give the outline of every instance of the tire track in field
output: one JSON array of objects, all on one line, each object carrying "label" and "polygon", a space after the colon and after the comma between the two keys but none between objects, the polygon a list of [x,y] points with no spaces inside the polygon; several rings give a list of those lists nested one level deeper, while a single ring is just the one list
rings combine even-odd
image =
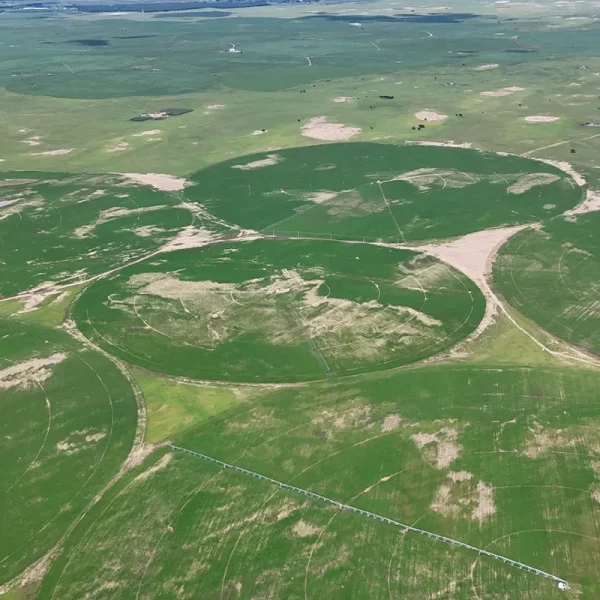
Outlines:
[{"label": "tire track in field", "polygon": [[[87,478],[77,492],[66,504],[68,506],[78,498],[97,471],[104,458],[109,447],[114,425],[114,407],[110,393],[104,381],[93,367],[79,355],[74,355],[80,360],[96,375],[105,391],[107,396],[111,414],[111,420],[109,430],[107,436],[107,441],[100,458]],[[60,516],[61,512],[57,512],[51,519],[36,532],[32,535],[20,546],[8,555],[3,558],[0,562],[2,564],[16,553],[24,548],[36,537],[45,530]]]},{"label": "tire track in field", "polygon": [[[47,442],[52,424],[52,406],[46,390],[35,376],[32,374],[28,376],[41,390],[45,398],[45,403],[48,416],[48,421],[43,440],[37,453],[33,459],[29,463],[25,470],[17,480],[7,489],[2,493],[8,494],[26,475],[40,456]],[[8,362],[13,365],[17,363],[5,357],[0,357],[0,359]]]}]

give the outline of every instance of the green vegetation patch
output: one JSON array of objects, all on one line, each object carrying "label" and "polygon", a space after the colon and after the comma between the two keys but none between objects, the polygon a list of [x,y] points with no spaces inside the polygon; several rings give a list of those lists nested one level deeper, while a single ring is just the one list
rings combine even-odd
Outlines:
[{"label": "green vegetation patch", "polygon": [[[581,198],[581,192],[561,170],[543,163],[515,156],[505,156],[473,150],[437,147],[387,145],[371,143],[346,143],[276,151],[233,159],[204,169],[191,177],[198,185],[187,188],[185,195],[225,221],[269,233],[402,242],[456,236],[491,227],[536,221],[546,216],[554,216],[575,205]],[[328,128],[327,124],[321,123],[316,128]]]},{"label": "green vegetation patch", "polygon": [[507,300],[525,315],[555,335],[595,353],[600,353],[600,239],[598,235],[600,224],[600,212],[579,214],[551,220],[545,223],[543,227],[525,230],[513,237],[502,248],[495,262],[493,271],[494,283]]},{"label": "green vegetation patch", "polygon": [[[359,379],[264,391],[259,402],[241,407],[184,433],[174,443],[327,497],[516,559],[569,580],[574,598],[595,600],[600,592],[596,575],[600,546],[592,528],[600,516],[598,375],[592,372],[557,368],[549,370],[436,367],[375,374]],[[53,565],[41,588],[39,599],[76,600],[99,589],[109,589],[111,598],[273,598],[338,598],[343,588],[352,599],[427,598],[524,598],[528,600],[556,600],[563,597],[556,583],[493,560],[313,500],[179,452],[161,451],[113,489],[69,540],[63,556]]]},{"label": "green vegetation patch", "polygon": [[0,318],[0,393],[2,412],[0,427],[0,513],[0,583],[10,580],[53,547],[91,500],[119,470],[131,447],[136,427],[136,403],[129,383],[112,363],[100,354],[88,350],[62,331]]},{"label": "green vegetation patch", "polygon": [[81,330],[98,345],[135,364],[157,371],[202,379],[259,382],[302,381],[402,365],[441,351],[473,331],[482,317],[486,301],[473,282],[437,260],[414,252],[369,245],[307,240],[262,240],[222,244],[164,254],[157,260],[136,264],[89,287],[75,304],[72,312]]},{"label": "green vegetation patch", "polygon": [[36,287],[46,289],[50,286],[72,283],[103,272],[143,256],[175,236],[178,230],[191,225],[195,219],[194,214],[181,205],[181,200],[174,195],[133,183],[120,176],[69,175],[56,173],[20,172],[1,174],[0,183],[2,198],[0,206],[0,296],[8,297]]},{"label": "green vegetation patch", "polygon": [[233,388],[225,386],[210,386],[167,379],[156,374],[136,369],[132,371],[132,377],[141,389],[146,406],[147,414],[147,420],[146,440],[150,443],[159,442],[183,430],[198,424],[235,406],[252,396],[252,390],[248,388]]}]

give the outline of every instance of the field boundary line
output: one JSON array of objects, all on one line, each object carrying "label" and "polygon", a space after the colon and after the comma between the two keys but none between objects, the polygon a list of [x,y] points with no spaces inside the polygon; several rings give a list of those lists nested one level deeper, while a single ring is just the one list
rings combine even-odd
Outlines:
[{"label": "field boundary line", "polygon": [[308,490],[291,485],[250,470],[234,465],[195,451],[173,444],[168,444],[168,447],[175,451],[180,451],[228,469],[277,485],[279,488],[289,490],[334,506],[341,510],[345,510],[357,513],[365,517],[380,521],[401,528],[405,531],[409,531],[423,535],[435,540],[464,548],[500,561],[509,565],[542,577],[550,579],[557,583],[561,589],[568,589],[569,585],[567,581],[557,576],[537,568],[501,555],[496,554],[449,537],[411,526],[378,514],[343,503]]}]

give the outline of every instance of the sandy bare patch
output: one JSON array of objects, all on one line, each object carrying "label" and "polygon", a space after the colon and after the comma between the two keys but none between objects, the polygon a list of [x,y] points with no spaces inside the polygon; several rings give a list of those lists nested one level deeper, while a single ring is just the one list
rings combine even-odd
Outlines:
[{"label": "sandy bare patch", "polygon": [[92,447],[92,445],[105,438],[107,434],[105,431],[101,431],[94,433],[89,433],[86,431],[74,431],[65,439],[56,444],[56,451],[62,453],[69,455],[74,454]]},{"label": "sandy bare patch", "polygon": [[419,246],[418,250],[423,251],[438,258],[462,272],[472,279],[479,285],[485,284],[487,275],[491,272],[492,262],[497,250],[507,239],[526,226],[515,226],[503,228],[489,229],[466,235],[452,242]]},{"label": "sandy bare patch", "polygon": [[259,160],[254,161],[244,164],[233,165],[232,168],[243,170],[248,170],[270,166],[280,163],[281,158],[278,154],[269,154],[266,158]]},{"label": "sandy bare patch", "polygon": [[133,209],[114,207],[101,211],[96,221],[90,224],[78,227],[73,231],[73,235],[78,238],[84,238],[91,234],[96,227],[107,222],[123,217],[134,215],[138,215],[142,213],[151,212],[167,208],[167,205],[156,205]]},{"label": "sandy bare patch", "polygon": [[36,153],[31,153],[30,156],[58,156],[70,154],[74,149],[75,148],[72,148],[68,149],[59,149],[47,151]]},{"label": "sandy bare patch", "polygon": [[9,389],[13,388],[24,389],[28,389],[48,379],[53,373],[49,367],[59,364],[68,357],[65,353],[60,352],[45,358],[32,359],[22,362],[14,364],[6,368],[0,370],[0,389]]},{"label": "sandy bare patch", "polygon": [[154,226],[148,225],[150,226],[143,226],[135,228],[131,231],[136,235],[143,238],[150,237],[166,232],[167,230],[161,227]]},{"label": "sandy bare patch", "polygon": [[173,458],[173,453],[169,452],[162,457],[152,466],[137,476],[135,477],[134,481],[142,481],[147,479],[153,475],[157,472],[167,467]]},{"label": "sandy bare patch", "polygon": [[262,135],[268,132],[267,130],[261,129],[259,130],[254,130],[252,133],[252,135],[257,136]]},{"label": "sandy bare patch", "polygon": [[217,110],[225,108],[225,104],[221,104],[217,103],[218,104],[213,104],[206,106],[206,109],[209,110]]},{"label": "sandy bare patch", "polygon": [[337,197],[340,192],[324,191],[320,191],[307,194],[306,197],[313,202],[317,204],[321,204]]},{"label": "sandy bare patch", "polygon": [[556,175],[548,173],[530,173],[532,174],[527,174],[520,177],[514,183],[507,187],[507,193],[514,194],[522,194],[537,186],[541,186],[549,184],[559,180],[561,178]]},{"label": "sandy bare patch", "polygon": [[465,471],[459,471],[457,472],[449,472],[447,476],[454,482],[461,482],[470,481],[473,477],[472,473]]},{"label": "sandy bare patch", "polygon": [[111,146],[106,150],[109,152],[119,152],[124,151],[128,149],[130,145],[128,142],[123,142],[118,143]]},{"label": "sandy bare patch", "polygon": [[573,166],[569,162],[565,161],[559,161],[550,159],[536,158],[535,160],[554,166],[572,177],[576,184],[583,187],[586,183],[586,179],[582,174],[575,170]]},{"label": "sandy bare patch", "polygon": [[348,126],[338,123],[331,123],[327,122],[327,117],[321,116],[312,118],[303,125],[301,129],[301,135],[314,139],[325,141],[344,141],[349,140],[362,132],[362,128]]},{"label": "sandy bare patch", "polygon": [[163,191],[178,191],[183,190],[188,183],[186,179],[167,174],[147,173],[122,173],[122,175],[133,182],[152,186],[156,189]]},{"label": "sandy bare patch", "polygon": [[493,488],[480,480],[477,485],[477,502],[471,514],[472,519],[479,521],[480,524],[486,519],[497,512],[494,500]]},{"label": "sandy bare patch", "polygon": [[138,137],[151,136],[156,135],[161,133],[161,129],[152,129],[154,130],[149,130],[145,131],[135,134],[133,134],[133,137]]},{"label": "sandy bare patch", "polygon": [[448,116],[430,109],[425,109],[414,114],[414,116],[419,120],[424,121],[442,121],[448,118]]},{"label": "sandy bare patch", "polygon": [[372,407],[369,405],[358,404],[353,406],[352,405],[336,410],[323,409],[314,415],[311,420],[314,425],[324,428],[329,435],[333,430],[342,431],[350,429],[358,429],[367,427],[372,423],[371,419]]},{"label": "sandy bare patch", "polygon": [[449,147],[456,148],[466,148],[464,149],[472,148],[472,142],[465,142],[461,143],[452,141],[438,141],[440,142],[432,141],[407,141],[406,144],[408,145],[431,146]]},{"label": "sandy bare patch", "polygon": [[302,538],[307,537],[314,536],[320,533],[321,528],[314,526],[307,522],[301,519],[294,526],[292,530],[295,535]]},{"label": "sandy bare patch", "polygon": [[564,215],[568,216],[581,214],[585,214],[591,212],[600,211],[600,192],[595,190],[588,189],[586,193],[585,199],[578,205],[572,209],[565,212]]},{"label": "sandy bare patch", "polygon": [[475,339],[493,323],[498,310],[496,298],[488,284],[488,277],[499,248],[514,234],[526,227],[526,225],[485,230],[466,235],[454,241],[437,245],[429,245],[418,247],[418,249],[441,260],[465,274],[477,284],[486,298],[486,308],[484,316],[477,328],[468,339]]},{"label": "sandy bare patch", "polygon": [[488,63],[490,64],[486,64],[480,65],[474,68],[474,70],[479,71],[484,71],[499,68],[500,65],[496,63]]},{"label": "sandy bare patch", "polygon": [[560,119],[560,117],[554,116],[532,115],[534,116],[527,116],[522,119],[529,123],[551,123],[556,121]]},{"label": "sandy bare patch", "polygon": [[592,494],[591,494],[593,499],[598,503],[600,504],[600,489],[597,488],[593,490]]},{"label": "sandy bare patch", "polygon": [[352,100],[352,97],[346,96],[339,96],[334,98],[333,97],[333,102],[336,103],[344,103],[348,102]]},{"label": "sandy bare patch", "polygon": [[524,88],[517,86],[510,86],[512,87],[507,87],[494,90],[481,92],[480,95],[486,97],[502,97],[514,94],[514,93],[526,90]]},{"label": "sandy bare patch", "polygon": [[412,171],[399,174],[391,178],[391,181],[405,181],[415,186],[421,191],[427,191],[434,185],[443,188],[462,188],[477,183],[478,179],[477,175],[454,170],[447,170],[432,168],[420,168]]},{"label": "sandy bare patch", "polygon": [[37,146],[41,144],[40,140],[42,136],[33,136],[25,140],[22,140],[22,142],[31,146]]},{"label": "sandy bare patch", "polygon": [[447,516],[452,515],[456,515],[460,508],[453,502],[453,486],[448,483],[442,483],[437,489],[433,500],[430,505],[430,509],[434,512]]},{"label": "sandy bare patch", "polygon": [[[431,460],[437,469],[446,469],[459,455],[462,448],[457,442],[458,436],[457,428],[444,427],[435,433],[421,433],[413,434],[411,438],[415,444],[423,453],[425,460]],[[433,452],[429,452],[429,447],[435,445]]]},{"label": "sandy bare patch", "polygon": [[176,237],[160,249],[163,251],[171,251],[189,248],[201,247],[218,238],[219,236],[214,232],[204,228],[198,228],[191,225],[180,230]]},{"label": "sandy bare patch", "polygon": [[386,433],[397,429],[403,419],[397,414],[390,414],[385,417],[381,430],[381,431]]},{"label": "sandy bare patch", "polygon": [[526,442],[523,454],[529,458],[537,458],[555,448],[572,448],[580,441],[580,437],[573,432],[562,429],[545,429],[540,423],[535,423],[530,429],[530,434]]}]

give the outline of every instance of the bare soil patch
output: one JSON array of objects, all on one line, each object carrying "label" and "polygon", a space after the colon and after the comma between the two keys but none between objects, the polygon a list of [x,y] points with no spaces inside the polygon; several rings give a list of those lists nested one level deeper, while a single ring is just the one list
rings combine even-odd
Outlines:
[{"label": "bare soil patch", "polygon": [[279,155],[275,154],[269,154],[266,158],[250,162],[250,163],[234,165],[230,168],[233,168],[243,170],[248,170],[270,166],[272,166],[280,162],[281,159]]},{"label": "bare soil patch", "polygon": [[72,148],[68,149],[59,149],[47,151],[36,153],[31,153],[30,156],[58,156],[70,154],[74,149],[75,148]]},{"label": "bare soil patch", "polygon": [[163,191],[179,191],[184,189],[188,182],[183,178],[178,177],[166,174],[148,173],[124,173],[121,175],[134,182],[152,186],[156,189]]},{"label": "bare soil patch", "polygon": [[486,91],[480,93],[481,96],[488,97],[502,97],[514,94],[514,93],[526,90],[524,88],[517,86],[511,86],[509,87],[501,88],[496,90]]},{"label": "bare soil patch", "polygon": [[556,121],[560,119],[560,117],[554,116],[535,115],[533,116],[527,116],[522,119],[529,123],[551,123]]},{"label": "bare soil patch", "polygon": [[338,123],[333,123],[327,122],[327,117],[322,116],[312,118],[302,126],[301,133],[303,136],[324,141],[344,141],[349,140],[362,132],[362,128],[348,126]]},{"label": "bare soil patch", "polygon": [[307,522],[301,519],[294,526],[292,530],[295,535],[302,538],[314,536],[320,534],[321,528],[314,526]]},{"label": "bare soil patch", "polygon": [[418,120],[425,121],[442,121],[448,118],[448,115],[442,114],[430,109],[425,109],[416,113],[415,112],[415,116]]},{"label": "bare soil patch", "polygon": [[68,357],[65,353],[59,352],[45,358],[32,359],[11,365],[11,366],[0,370],[0,389],[9,389],[13,388],[28,389],[50,378],[53,372],[49,367],[59,364]]},{"label": "bare soil patch", "polygon": [[578,205],[572,209],[568,210],[563,214],[568,216],[581,214],[585,214],[590,212],[594,212],[600,210],[600,192],[596,190],[592,190],[588,189],[586,195],[585,199]]},{"label": "bare soil patch", "polygon": [[554,182],[560,179],[560,177],[556,175],[548,173],[532,173],[521,176],[516,181],[507,188],[507,193],[514,194],[522,194],[539,185],[540,186],[546,185]]},{"label": "bare soil patch", "polygon": [[[423,451],[424,458],[432,462],[437,469],[447,469],[459,455],[462,448],[457,442],[458,436],[457,428],[445,427],[434,433],[417,433],[412,435],[411,438],[417,447]],[[435,445],[434,452],[427,451],[432,449],[428,446]]]},{"label": "bare soil patch", "polygon": [[474,68],[474,70],[479,71],[484,71],[499,68],[500,65],[496,63],[490,63],[488,64],[484,64]]},{"label": "bare soil patch", "polygon": [[399,414],[390,414],[385,417],[381,430],[382,432],[386,433],[394,430],[398,428],[402,420]]},{"label": "bare soil patch", "polygon": [[156,129],[152,130],[149,130],[145,131],[135,134],[133,134],[133,137],[140,137],[156,135],[161,133],[161,129]]}]

